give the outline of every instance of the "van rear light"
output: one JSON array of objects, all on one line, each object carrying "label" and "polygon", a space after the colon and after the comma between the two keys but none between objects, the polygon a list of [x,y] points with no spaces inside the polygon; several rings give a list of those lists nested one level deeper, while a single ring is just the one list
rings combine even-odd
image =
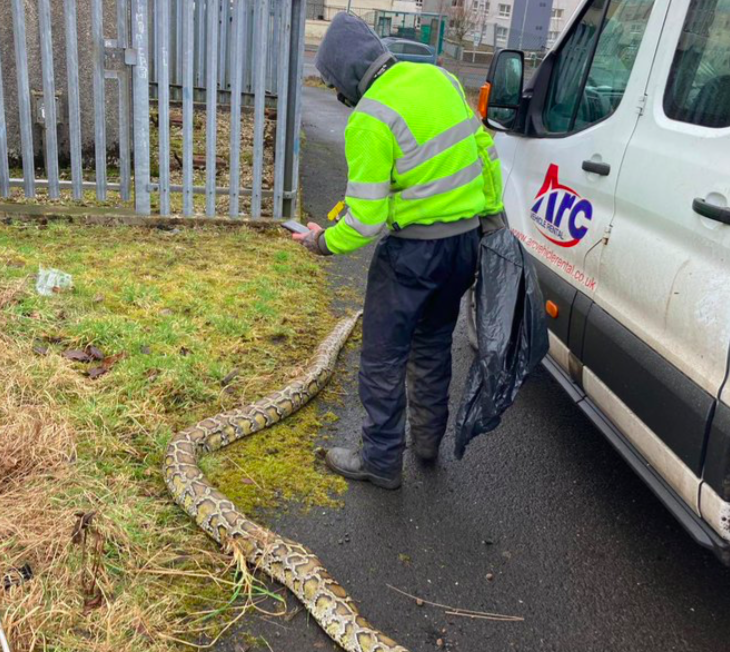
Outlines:
[{"label": "van rear light", "polygon": [[480,90],[478,105],[478,110],[482,120],[486,120],[488,112],[489,104],[489,99],[491,91],[491,85],[489,82],[485,82],[482,86]]},{"label": "van rear light", "polygon": [[557,304],[550,300],[546,301],[546,313],[553,319],[557,318],[559,314],[559,310]]}]

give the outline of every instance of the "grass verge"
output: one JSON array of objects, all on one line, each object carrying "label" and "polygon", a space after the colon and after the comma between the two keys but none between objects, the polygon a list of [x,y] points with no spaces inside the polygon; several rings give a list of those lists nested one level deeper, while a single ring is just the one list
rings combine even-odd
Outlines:
[{"label": "grass verge", "polygon": [[[247,230],[192,229],[172,232],[130,228],[53,226],[0,226],[0,618],[15,652],[36,650],[114,652],[181,649],[183,640],[202,644],[243,611],[233,598],[242,585],[227,560],[169,499],[160,474],[162,453],[172,433],[209,415],[249,402],[286,383],[333,324],[324,293],[324,269],[280,234]],[[312,444],[319,427],[317,407],[312,404],[273,428],[205,461],[209,476],[247,512],[286,507],[287,498],[309,505],[332,503],[345,484],[319,470]],[[73,276],[73,289],[45,297],[34,291],[39,265],[61,269]]]}]

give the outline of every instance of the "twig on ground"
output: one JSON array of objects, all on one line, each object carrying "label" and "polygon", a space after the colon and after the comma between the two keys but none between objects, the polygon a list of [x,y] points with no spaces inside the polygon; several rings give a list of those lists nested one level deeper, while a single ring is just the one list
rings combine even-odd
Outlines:
[{"label": "twig on ground", "polygon": [[453,615],[471,617],[480,619],[510,622],[520,622],[525,621],[523,617],[471,610],[463,609],[429,601],[418,597],[408,593],[389,584],[386,584],[387,587],[396,592],[422,604],[425,604],[446,610],[446,614]]},{"label": "twig on ground", "polygon": [[501,617],[496,615],[495,616],[478,614],[456,611],[445,611],[445,615],[449,615],[476,619],[487,620],[499,622],[523,622],[525,618],[514,616],[505,616]]}]

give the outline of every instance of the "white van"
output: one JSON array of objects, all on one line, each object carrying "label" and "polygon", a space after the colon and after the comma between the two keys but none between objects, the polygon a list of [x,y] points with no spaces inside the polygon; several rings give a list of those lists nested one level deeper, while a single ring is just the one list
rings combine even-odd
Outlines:
[{"label": "white van", "polygon": [[504,177],[504,199],[510,227],[535,260],[550,316],[550,353],[545,363],[550,372],[699,543],[715,550],[723,561],[730,564],[730,386],[727,382],[730,338],[730,0],[585,0],[566,30],[523,90],[523,53],[504,49],[495,58],[481,99],[489,127],[494,129]]}]

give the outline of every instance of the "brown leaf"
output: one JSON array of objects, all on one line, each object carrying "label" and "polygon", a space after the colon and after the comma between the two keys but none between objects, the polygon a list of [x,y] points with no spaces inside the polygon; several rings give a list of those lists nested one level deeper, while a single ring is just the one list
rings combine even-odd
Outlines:
[{"label": "brown leaf", "polygon": [[180,349],[180,353],[182,356],[186,356],[191,354],[192,353],[191,350],[185,347],[181,347]]},{"label": "brown leaf", "polygon": [[151,350],[149,346],[145,345],[141,347],[140,352],[145,355],[147,355],[151,354]]},{"label": "brown leaf", "polygon": [[95,303],[100,303],[104,301],[105,297],[103,294],[98,294],[94,296],[93,301]]},{"label": "brown leaf", "polygon": [[87,373],[88,377],[92,379],[95,379],[109,372],[109,368],[102,366],[98,366],[89,369]]},{"label": "brown leaf", "polygon": [[102,606],[103,602],[103,597],[101,592],[99,591],[92,597],[86,600],[84,604],[83,613],[85,614]]},{"label": "brown leaf", "polygon": [[84,533],[91,525],[96,514],[95,510],[90,512],[77,512],[76,515],[77,519],[71,539],[73,544],[79,544],[82,542]]},{"label": "brown leaf", "polygon": [[37,355],[44,356],[48,354],[48,349],[49,348],[38,345],[33,347],[33,352]]},{"label": "brown leaf", "polygon": [[80,350],[66,350],[62,355],[66,358],[73,361],[82,362],[86,363],[91,361],[92,358],[85,352]]},{"label": "brown leaf", "polygon": [[101,360],[105,359],[104,353],[98,348],[92,345],[88,345],[85,350],[85,353],[89,356],[94,360]]},{"label": "brown leaf", "polygon": [[253,485],[255,484],[253,480],[249,478],[246,477],[240,480],[241,484],[248,485]]}]

